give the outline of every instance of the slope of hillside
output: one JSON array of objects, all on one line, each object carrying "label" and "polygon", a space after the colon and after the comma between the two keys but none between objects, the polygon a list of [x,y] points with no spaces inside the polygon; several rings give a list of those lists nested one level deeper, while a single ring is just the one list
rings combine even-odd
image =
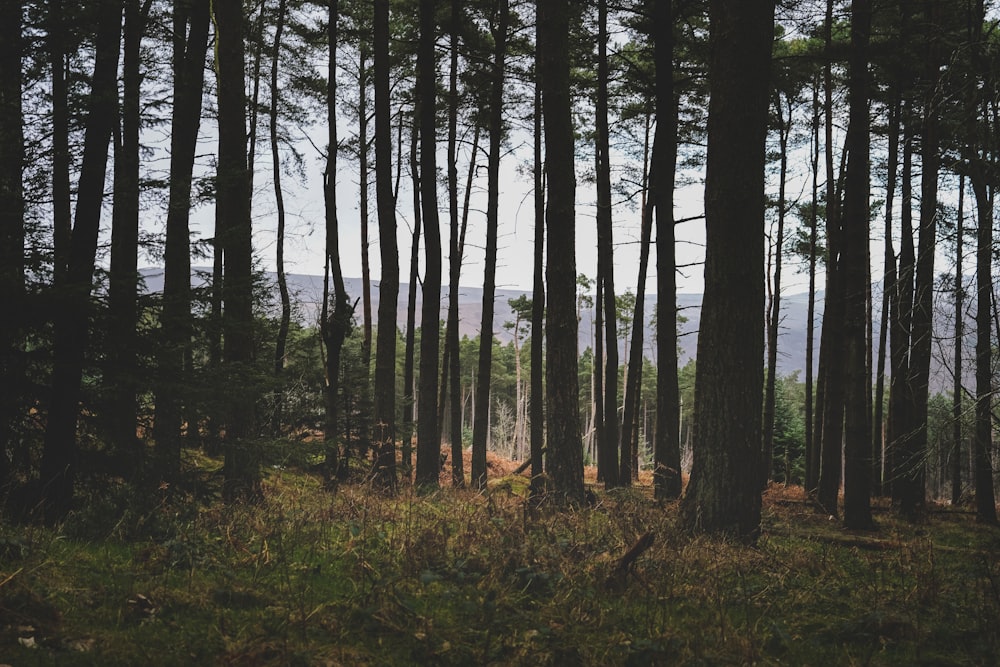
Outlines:
[{"label": "slope of hillside", "polygon": [[[806,293],[782,295],[782,316],[779,338],[778,375],[804,373],[807,333],[808,297]],[[953,344],[947,333],[952,327],[953,316],[948,310],[947,297],[939,299],[935,330],[940,332],[932,363],[932,391],[945,391],[951,388]],[[323,280],[321,276],[288,273],[287,281],[300,318],[306,323],[315,323],[322,298]],[[681,366],[695,357],[702,294],[677,294],[679,314],[685,320],[678,325]],[[478,335],[482,312],[482,289],[478,287],[461,287],[459,295],[460,321],[460,335],[472,337]],[[494,301],[494,336],[504,343],[511,341],[512,332],[503,326],[516,318],[508,302],[528,293],[519,290],[497,289]],[[651,320],[656,304],[656,294],[645,297],[644,349],[647,356],[654,356],[655,346]],[[581,309],[580,314],[579,344],[582,351],[593,344],[593,309]],[[154,268],[141,271],[148,291],[153,293],[163,290],[163,270]],[[405,328],[408,284],[403,283],[400,288],[397,306],[397,322],[400,328]],[[362,295],[362,281],[358,278],[347,278],[344,283],[352,301]],[[192,270],[194,285],[204,285],[211,274],[211,268],[197,267]],[[816,304],[816,349],[819,344],[819,326],[823,312],[823,292],[818,292]],[[967,340],[965,344],[966,353],[973,349],[974,322],[970,317],[966,324]],[[378,281],[372,281],[372,310],[377,313],[379,299]],[[442,319],[446,316],[448,289],[445,285],[440,298]],[[273,286],[273,299],[277,302],[277,288],[274,274],[266,274],[265,280]],[[971,361],[966,366],[967,381],[972,382]],[[875,286],[876,301],[880,303],[880,286]],[[423,296],[417,291],[418,314]],[[620,352],[625,354],[625,341],[620,341]],[[877,336],[878,326],[877,320],[872,327]],[[360,303],[355,317],[360,321]],[[814,357],[814,371],[819,361]]]}]

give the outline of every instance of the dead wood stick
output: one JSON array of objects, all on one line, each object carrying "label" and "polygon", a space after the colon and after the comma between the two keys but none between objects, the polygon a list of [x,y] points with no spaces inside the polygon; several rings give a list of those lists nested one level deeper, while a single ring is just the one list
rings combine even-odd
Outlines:
[{"label": "dead wood stick", "polygon": [[[512,474],[518,475],[524,472],[531,464],[531,458],[529,457],[516,468]],[[544,454],[546,450],[544,447],[541,451],[542,454]]]},{"label": "dead wood stick", "polygon": [[624,555],[619,560],[614,570],[613,577],[619,577],[625,574],[634,564],[637,559],[647,550],[651,547],[655,540],[653,532],[647,532],[642,535]]}]

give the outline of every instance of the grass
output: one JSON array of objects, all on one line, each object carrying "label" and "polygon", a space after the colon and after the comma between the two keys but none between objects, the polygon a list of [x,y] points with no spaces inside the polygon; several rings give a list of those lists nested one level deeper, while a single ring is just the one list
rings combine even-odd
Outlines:
[{"label": "grass", "polygon": [[[124,486],[111,490],[58,528],[0,525],[0,665],[401,665],[906,664],[993,664],[1000,648],[1000,531],[976,524],[970,515],[942,509],[921,526],[898,522],[886,508],[877,511],[878,533],[850,533],[803,502],[800,490],[772,488],[765,497],[763,538],[755,549],[709,537],[692,537],[675,528],[676,506],[654,504],[646,487],[598,494],[594,507],[560,512],[528,506],[524,478],[500,477],[485,495],[445,488],[431,495],[387,498],[360,484],[326,493],[317,477],[296,468],[268,469],[263,504],[228,508],[217,501],[197,502],[166,489],[137,501]],[[624,574],[616,574],[621,557],[647,532],[655,539]]]}]

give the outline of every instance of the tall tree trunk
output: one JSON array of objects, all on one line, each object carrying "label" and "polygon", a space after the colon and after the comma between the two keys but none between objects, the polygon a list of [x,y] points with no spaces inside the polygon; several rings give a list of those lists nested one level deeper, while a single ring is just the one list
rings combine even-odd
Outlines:
[{"label": "tall tree trunk", "polygon": [[566,0],[538,0],[539,41],[538,71],[541,78],[545,132],[546,173],[548,188],[546,219],[548,238],[546,278],[548,285],[548,310],[546,327],[547,371],[546,381],[548,441],[548,471],[557,501],[578,504],[584,501],[583,464],[578,406],[578,377],[576,297],[575,210],[574,142],[570,92],[568,52],[569,4]]},{"label": "tall tree trunk", "polygon": [[213,5],[215,13],[219,120],[219,150],[217,184],[217,203],[224,256],[223,311],[223,347],[224,373],[232,392],[226,400],[226,428],[223,496],[228,500],[247,501],[260,496],[260,474],[258,458],[252,440],[255,434],[254,414],[255,400],[251,369],[253,360],[252,232],[250,210],[250,171],[248,166],[246,136],[247,120],[246,111],[243,27],[243,8],[241,0],[215,0]]},{"label": "tall tree trunk", "polygon": [[440,328],[440,307],[442,272],[442,259],[437,194],[436,153],[436,72],[435,39],[436,28],[434,0],[420,0],[420,37],[418,47],[418,98],[420,126],[421,198],[424,232],[425,274],[423,283],[417,437],[417,456],[415,482],[418,487],[430,488],[438,486],[440,466],[440,433],[437,416],[437,401]]},{"label": "tall tree trunk", "polygon": [[[478,148],[481,131],[480,123],[474,124],[463,206],[458,206],[457,159],[458,139],[457,135],[458,89],[458,51],[457,42],[450,51],[454,73],[449,75],[448,175],[450,231],[449,246],[449,294],[445,341],[443,347],[439,393],[439,422],[443,430],[447,419],[452,453],[452,483],[458,486],[464,486],[464,456],[462,450],[463,406],[464,401],[461,384],[461,352],[452,354],[452,350],[459,350],[459,303],[461,267],[471,203],[471,190],[476,177]],[[452,6],[458,18],[461,14],[460,8]],[[456,441],[454,433],[459,433]]]},{"label": "tall tree trunk", "polygon": [[[449,405],[449,424],[452,464],[452,484],[456,487],[465,486],[462,437],[459,332],[459,285],[462,261],[462,254],[459,224],[457,150],[458,80],[459,27],[461,16],[461,3],[457,0],[451,0],[451,33],[449,87],[448,152],[449,216],[450,223],[449,258],[449,297],[446,330],[445,353],[447,376],[441,375],[450,379],[450,396],[446,402],[442,386],[441,406]],[[475,147],[470,161],[475,162]],[[476,133],[478,138],[478,123]]]},{"label": "tall tree trunk", "polygon": [[375,469],[376,482],[387,492],[395,492],[397,484],[395,454],[396,450],[395,405],[396,310],[399,286],[399,261],[396,234],[395,202],[392,187],[392,140],[390,120],[389,57],[389,0],[375,0],[374,11],[375,152],[376,164],[376,193],[380,243],[381,269],[374,385],[374,439],[377,450]]},{"label": "tall tree trunk", "polygon": [[[344,459],[349,451],[346,440],[343,457],[337,444],[338,420],[338,395],[343,344],[350,332],[354,307],[350,305],[341,265],[339,246],[339,224],[336,193],[336,177],[338,166],[337,99],[337,50],[339,43],[339,0],[329,0],[327,29],[328,49],[328,77],[326,94],[328,135],[327,161],[324,176],[325,224],[326,222],[324,292],[321,325],[321,333],[326,350],[325,361],[324,411],[325,471],[328,483],[347,472]],[[330,305],[329,283],[331,276],[333,281],[332,311]]]},{"label": "tall tree trunk", "polygon": [[[398,113],[397,133],[396,148],[396,164],[394,182],[392,191],[394,200],[398,200],[398,196],[402,179],[403,141],[404,127],[406,123],[404,114]],[[419,113],[419,109],[415,109],[415,113]]]},{"label": "tall tree trunk", "polygon": [[924,63],[928,89],[924,96],[921,136],[921,191],[920,224],[915,270],[915,286],[908,382],[910,403],[908,408],[912,416],[912,436],[907,438],[901,452],[901,464],[899,506],[900,514],[910,519],[918,519],[924,514],[926,502],[925,477],[925,456],[927,449],[927,423],[933,311],[934,261],[936,243],[938,174],[940,163],[939,148],[938,107],[935,92],[941,58],[940,37],[936,34],[939,9],[937,4],[928,0],[923,4],[927,13],[925,17],[926,42]]},{"label": "tall tree trunk", "polygon": [[912,427],[908,409],[910,388],[906,379],[909,374],[910,356],[911,324],[913,313],[913,287],[915,258],[912,222],[912,131],[909,126],[904,125],[901,195],[902,199],[900,249],[897,277],[891,315],[890,344],[891,375],[887,457],[887,467],[890,472],[890,493],[895,503],[899,501],[902,456],[901,451],[910,435]]},{"label": "tall tree trunk", "polygon": [[[362,275],[362,342],[361,347],[364,387],[362,394],[358,428],[358,456],[362,457],[367,454],[371,444],[372,428],[372,370],[371,357],[373,334],[370,257],[369,222],[369,152],[370,148],[368,110],[368,44],[362,39],[359,49],[359,203],[360,244]],[[404,429],[404,432],[409,439],[409,431]],[[404,461],[408,472],[410,464]],[[411,279],[411,283],[417,282]]]},{"label": "tall tree trunk", "polygon": [[141,7],[139,0],[126,0],[125,7],[123,62],[123,81],[121,141],[115,148],[114,179],[106,366],[103,381],[109,393],[107,424],[108,432],[114,447],[130,469],[139,463],[144,450],[136,437],[138,380],[138,281],[140,133],[140,46],[150,5],[148,0]]},{"label": "tall tree trunk", "polygon": [[893,101],[889,111],[887,180],[886,185],[883,295],[880,322],[878,348],[876,366],[876,382],[872,436],[873,448],[872,456],[873,494],[880,496],[884,494],[883,479],[886,436],[886,425],[884,417],[885,375],[886,350],[890,319],[892,296],[896,290],[896,260],[892,236],[892,225],[898,163],[900,124],[900,104],[897,96]]},{"label": "tall tree trunk", "polygon": [[638,471],[636,465],[638,428],[637,427],[641,388],[641,374],[643,362],[643,336],[645,317],[645,289],[651,241],[653,211],[652,206],[653,201],[651,197],[649,203],[643,207],[640,240],[640,258],[637,288],[633,317],[633,323],[626,376],[620,448],[621,455],[618,483],[623,486],[628,486]]},{"label": "tall tree trunk", "polygon": [[[471,188],[475,178],[480,128],[476,125],[474,131],[464,201],[461,213],[461,224],[457,222],[449,241],[450,249],[453,243],[457,251],[449,251],[449,284],[457,286],[449,292],[448,310],[440,372],[438,411],[438,421],[440,429],[440,437],[444,437],[444,423],[448,420],[448,432],[461,434],[463,426],[463,398],[460,374],[461,354],[453,355],[452,350],[459,350],[458,331],[458,297],[461,290],[458,286],[471,201]],[[459,486],[464,485],[464,465],[461,451],[456,456],[455,447],[461,448],[461,440],[457,445],[452,441],[452,482]],[[414,254],[411,263],[412,283],[417,281],[416,266],[418,254]],[[449,199],[454,202],[457,216],[457,179],[454,194],[449,191]],[[414,207],[419,209],[419,194],[414,194]],[[452,273],[454,261],[458,263],[457,273]],[[453,384],[456,389],[455,400],[451,400]],[[462,470],[461,481],[457,480],[458,471],[456,466]],[[416,153],[411,150],[411,158],[416,161]],[[449,137],[449,156],[452,154]],[[417,212],[414,220],[419,220],[420,216]],[[457,129],[456,125],[456,145],[457,149]],[[415,244],[413,252],[418,252]],[[415,187],[419,188],[419,179]]]},{"label": "tall tree trunk", "polygon": [[0,385],[0,496],[4,495],[12,477],[12,462],[9,454],[23,402],[22,390],[25,378],[24,339],[25,278],[24,245],[25,232],[24,219],[25,209],[23,179],[25,159],[22,105],[22,60],[25,43],[22,38],[22,0],[12,0],[4,3],[6,20],[0,26],[0,307],[7,321],[0,330],[0,374],[5,379]]},{"label": "tall tree trunk", "polygon": [[[483,305],[479,328],[479,353],[476,376],[475,399],[472,422],[472,487],[481,490],[486,488],[486,449],[489,436],[490,420],[489,416],[491,407],[490,386],[492,381],[493,355],[493,319],[494,297],[496,282],[497,221],[495,210],[493,215],[488,215],[486,222],[486,258],[483,273]],[[494,133],[491,128],[490,137],[490,146],[492,147]],[[491,179],[489,187],[494,187]]]},{"label": "tall tree trunk", "polygon": [[826,20],[824,28],[826,60],[824,69],[825,121],[826,209],[827,250],[825,299],[820,342],[820,377],[822,400],[818,399],[821,414],[817,416],[817,441],[820,452],[820,472],[817,498],[820,505],[832,515],[838,514],[838,496],[841,482],[844,415],[844,362],[841,342],[843,335],[843,293],[841,285],[840,249],[841,245],[839,200],[834,169],[833,144],[833,81],[832,76],[833,52],[832,32],[833,16],[833,0],[827,0]]},{"label": "tall tree trunk", "polygon": [[53,356],[52,388],[41,463],[41,481],[45,490],[45,516],[48,521],[60,520],[70,509],[74,490],[78,453],[76,432],[86,347],[89,336],[90,303],[107,163],[108,145],[118,115],[117,76],[121,34],[122,0],[102,0],[99,5],[94,72],[88,104],[83,160],[77,194],[75,218],[64,283],[60,286],[64,298],[55,315],[55,338]]},{"label": "tall tree trunk", "polygon": [[[273,370],[276,378],[280,378],[284,371],[287,341],[290,326],[291,308],[290,298],[285,271],[284,258],[286,219],[281,178],[281,165],[278,138],[278,70],[282,35],[284,28],[287,0],[279,0],[275,22],[275,33],[272,47],[270,79],[271,96],[269,112],[269,136],[271,148],[273,179],[277,219],[276,240],[276,269],[280,300],[281,312],[273,362]],[[275,435],[280,435],[283,407],[280,382],[275,395],[274,423]]]},{"label": "tall tree trunk", "polygon": [[[174,97],[171,122],[170,183],[169,187],[164,256],[163,308],[161,317],[162,343],[158,354],[159,376],[156,391],[154,432],[159,464],[166,479],[175,479],[180,473],[182,418],[182,392],[185,361],[191,340],[191,268],[190,229],[191,191],[196,148],[201,119],[201,109],[210,17],[207,4],[190,0],[176,0],[174,4],[173,27],[173,47]],[[188,433],[192,432],[195,426],[189,424]]]},{"label": "tall tree trunk", "polygon": [[478,380],[474,426],[471,473],[473,486],[480,490],[485,488],[487,477],[486,454],[491,402],[490,396],[492,372],[493,318],[497,256],[499,217],[499,173],[503,124],[503,91],[509,20],[509,4],[507,0],[499,0],[498,13],[491,25],[494,43],[488,123],[489,141],[487,175],[488,181],[486,250],[484,274],[483,308],[480,332],[480,345],[478,365]]},{"label": "tall tree trunk", "polygon": [[769,1],[709,0],[710,23],[708,145],[705,191],[706,235],[705,287],[698,344],[695,402],[695,446],[691,479],[681,506],[682,521],[686,529],[730,534],[749,543],[759,536],[761,501],[758,475],[746,474],[759,466],[762,412],[764,306],[763,243],[765,146],[771,50],[774,26],[774,3]]},{"label": "tall tree trunk", "polygon": [[420,130],[418,125],[417,110],[415,109],[411,135],[410,156],[410,169],[412,184],[413,227],[411,242],[407,304],[407,326],[404,343],[404,365],[401,427],[402,441],[401,462],[403,479],[410,480],[413,468],[413,454],[415,390],[416,305],[417,292],[419,285],[419,255],[422,220],[420,186],[421,180],[418,153]]},{"label": "tall tree trunk", "polygon": [[[208,365],[214,377],[222,373],[223,357],[223,342],[222,338],[223,324],[224,256],[225,255],[223,220],[217,204],[214,222],[214,233],[212,241],[213,259],[208,336],[209,358]],[[213,403],[208,408],[206,431],[208,435],[206,451],[213,455],[220,454],[221,430],[224,419],[217,404]]]},{"label": "tall tree trunk", "polygon": [[250,29],[250,33],[246,37],[246,45],[252,49],[252,70],[250,75],[251,93],[247,107],[249,123],[247,158],[249,190],[251,197],[254,190],[254,185],[259,121],[261,72],[263,60],[266,1],[262,0],[258,6],[257,16]]},{"label": "tall tree trunk", "polygon": [[[607,0],[598,0],[598,45],[596,115],[596,147],[597,206],[596,211],[598,254],[598,280],[603,289],[603,301],[597,304],[597,309],[603,309],[606,346],[603,395],[599,395],[603,411],[603,436],[600,440],[598,452],[605,484],[609,488],[629,483],[625,474],[628,469],[628,441],[625,435],[629,415],[624,415],[621,455],[621,470],[619,470],[619,449],[618,396],[616,379],[618,372],[618,357],[616,307],[614,278],[613,235],[608,107],[608,88],[609,68],[607,48],[608,44],[608,14]],[[602,361],[595,356],[595,366]]]},{"label": "tall tree trunk", "polygon": [[368,127],[368,44],[362,39],[358,49],[358,170],[361,229],[361,300],[362,318],[361,359],[370,375],[371,371],[372,335],[372,276],[368,253],[371,245],[368,236],[368,187],[369,183],[368,152],[369,148]]},{"label": "tall tree trunk", "polygon": [[993,352],[990,322],[993,285],[992,266],[993,240],[993,197],[987,190],[985,179],[973,179],[973,187],[976,198],[978,215],[977,238],[976,390],[974,462],[976,506],[977,521],[992,524],[997,523],[997,518],[992,466],[993,432],[992,410],[993,394],[992,358]]},{"label": "tall tree trunk", "polygon": [[[605,389],[606,382],[612,386],[611,392],[617,396],[616,383],[614,373],[605,379],[605,369],[606,363],[604,319],[605,315],[604,298],[604,281],[603,276],[604,266],[599,252],[598,259],[597,273],[594,283],[596,287],[593,323],[593,357],[591,377],[591,418],[587,429],[588,437],[587,447],[596,450],[596,456],[591,456],[597,463],[597,482],[608,481],[605,474],[606,464],[605,458],[609,448],[605,443],[608,431],[605,425],[604,400],[607,393]],[[616,340],[613,335],[607,342],[610,348],[613,344],[617,350]],[[617,464],[611,476],[617,478]]]},{"label": "tall tree trunk", "polygon": [[762,452],[761,481],[763,489],[772,478],[773,466],[775,416],[775,400],[777,369],[777,352],[780,317],[781,276],[784,234],[787,164],[787,145],[792,121],[790,108],[786,121],[783,108],[782,95],[777,93],[775,103],[778,114],[779,152],[780,153],[778,211],[774,256],[774,272],[772,290],[769,306],[767,329],[767,372],[765,384],[763,423],[764,432]]},{"label": "tall tree trunk", "polygon": [[512,454],[511,459],[520,460],[522,451],[521,446],[522,442],[521,431],[523,426],[521,406],[522,400],[521,364],[519,335],[520,327],[520,313],[516,311],[513,332],[513,338],[515,370],[515,395],[513,440],[511,450]]},{"label": "tall tree trunk", "polygon": [[544,339],[545,288],[544,281],[545,205],[542,113],[542,92],[538,73],[536,68],[533,111],[534,142],[533,146],[534,212],[533,281],[532,295],[530,419],[531,427],[530,445],[531,457],[531,497],[537,501],[544,492],[543,466],[544,428]]},{"label": "tall tree trunk", "polygon": [[850,118],[845,147],[849,154],[845,184],[842,246],[845,352],[845,420],[844,517],[846,527],[854,529],[874,529],[870,506],[872,464],[871,429],[868,416],[870,407],[871,376],[867,362],[869,314],[867,299],[869,284],[869,235],[870,155],[868,54],[872,12],[870,0],[853,0],[851,12],[851,47],[849,69]]},{"label": "tall tree trunk", "polygon": [[[977,208],[977,273],[975,370],[976,384],[975,424],[973,455],[977,521],[993,525],[997,523],[996,502],[991,458],[993,447],[993,422],[992,411],[994,392],[992,369],[993,349],[990,321],[991,306],[995,306],[993,291],[993,252],[994,190],[987,185],[986,173],[997,166],[995,152],[989,164],[985,162],[988,149],[995,137],[996,115],[990,123],[986,100],[970,96],[969,117],[981,116],[979,122],[983,128],[972,140],[967,148],[968,160],[971,164],[971,180]],[[970,27],[973,61],[977,71],[988,77],[991,71],[984,61],[981,47],[983,19],[985,15],[985,3],[981,0],[974,0],[970,17]],[[988,84],[981,89],[989,90]]]},{"label": "tall tree trunk", "polygon": [[643,188],[640,198],[641,221],[640,230],[640,260],[638,276],[638,288],[631,320],[640,323],[638,327],[633,327],[625,373],[621,446],[620,485],[627,486],[638,479],[639,464],[639,408],[645,403],[642,399],[642,375],[645,310],[646,282],[650,249],[655,201],[649,190],[652,179],[650,172],[650,133],[652,120],[651,114],[646,113],[643,158]]},{"label": "tall tree trunk", "polygon": [[70,172],[68,80],[67,48],[72,48],[67,37],[67,13],[62,0],[51,0],[48,5],[47,28],[47,44],[52,80],[52,152],[53,240],[53,263],[55,282],[61,284],[67,270],[70,250],[72,221]]},{"label": "tall tree trunk", "polygon": [[657,367],[656,425],[654,451],[654,493],[659,500],[680,498],[682,487],[680,449],[680,395],[678,381],[675,225],[673,216],[678,125],[678,97],[674,89],[673,72],[674,28],[673,1],[652,0],[654,33],[654,55],[656,70],[656,112],[657,122],[653,141],[650,194],[656,213],[657,297],[656,315]]},{"label": "tall tree trunk", "polygon": [[817,79],[813,86],[812,145],[811,152],[812,193],[809,215],[809,280],[807,314],[805,377],[805,491],[812,496],[818,492],[820,461],[818,430],[815,425],[819,421],[814,414],[814,407],[818,402],[818,396],[814,396],[814,347],[817,249],[818,223],[818,202],[819,152],[820,148],[819,135],[820,120]]},{"label": "tall tree trunk", "polygon": [[959,179],[959,193],[956,229],[956,248],[954,292],[955,304],[955,330],[953,396],[952,414],[953,422],[953,440],[950,461],[951,485],[951,500],[953,505],[957,506],[961,498],[961,455],[962,445],[963,385],[962,381],[963,369],[964,304],[963,254],[965,178],[963,173]]}]

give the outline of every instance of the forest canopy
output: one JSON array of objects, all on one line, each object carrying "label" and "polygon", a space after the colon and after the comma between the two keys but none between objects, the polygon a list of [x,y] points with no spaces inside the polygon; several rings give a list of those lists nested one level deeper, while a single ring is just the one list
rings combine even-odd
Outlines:
[{"label": "forest canopy", "polygon": [[[996,523],[993,470],[997,336],[995,216],[1000,88],[996,7],[984,0],[897,2],[678,0],[308,1],[99,0],[88,4],[18,0],[6,3],[0,47],[0,292],[5,321],[0,338],[0,486],[7,518],[58,522],[92,502],[112,481],[145,491],[196,484],[202,455],[221,461],[217,492],[228,503],[260,501],[264,466],[303,460],[330,491],[360,480],[392,496],[404,486],[488,488],[493,455],[522,463],[535,501],[582,507],[593,493],[583,469],[596,466],[596,483],[608,489],[649,484],[657,501],[678,500],[681,525],[754,543],[760,536],[762,491],[770,484],[801,485],[809,502],[854,530],[875,528],[871,504],[885,498],[906,521],[921,521],[930,501],[973,502],[978,520]],[[296,291],[288,269],[310,252],[322,272],[311,300]],[[677,280],[704,276],[698,308],[682,309]],[[806,320],[789,333],[785,295],[804,291]],[[518,271],[517,296],[503,292],[505,262]],[[682,336],[697,336],[696,361],[678,352]],[[793,361],[785,344],[792,332],[806,340]],[[474,285],[480,302],[460,299]]]}]

